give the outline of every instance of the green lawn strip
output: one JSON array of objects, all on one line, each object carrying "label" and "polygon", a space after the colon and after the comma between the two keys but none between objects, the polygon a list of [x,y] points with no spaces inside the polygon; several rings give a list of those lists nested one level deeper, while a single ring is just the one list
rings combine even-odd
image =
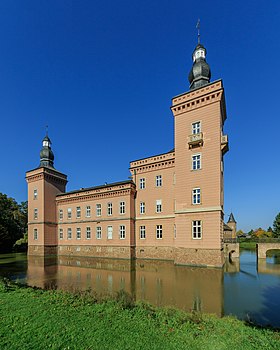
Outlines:
[{"label": "green lawn strip", "polygon": [[228,317],[221,319],[214,316],[195,314],[188,314],[179,310],[158,308],[154,308],[146,304],[139,303],[134,306],[124,309],[122,304],[112,300],[94,303],[89,296],[85,298],[59,291],[48,291],[34,290],[30,288],[20,288],[12,286],[6,292],[4,288],[0,288],[0,349],[82,349],[152,349],[194,349],[242,349],[280,349],[280,338],[279,333],[267,330],[257,329],[246,326],[243,322]]}]

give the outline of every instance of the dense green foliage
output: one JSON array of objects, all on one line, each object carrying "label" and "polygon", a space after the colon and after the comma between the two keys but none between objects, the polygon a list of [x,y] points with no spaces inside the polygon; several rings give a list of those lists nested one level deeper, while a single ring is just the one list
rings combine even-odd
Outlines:
[{"label": "dense green foliage", "polygon": [[275,218],[274,222],[273,223],[273,228],[274,234],[275,236],[280,238],[280,213],[278,213]]},{"label": "dense green foliage", "polygon": [[23,238],[27,230],[27,202],[23,202],[19,204],[12,198],[7,197],[7,195],[0,193],[0,252],[5,252],[10,251],[15,243],[18,239]]},{"label": "dense green foliage", "polygon": [[235,319],[228,317],[220,319],[214,316],[204,315],[195,313],[190,314],[174,309],[155,308],[149,305],[141,303],[134,303],[133,299],[124,292],[120,291],[116,296],[115,300],[99,300],[89,292],[85,292],[75,295],[59,291],[45,291],[37,289],[20,287],[5,281],[0,284],[0,350],[11,349],[31,350],[50,349],[89,349],[93,350],[120,349],[148,349],[173,350],[188,349],[196,350],[218,349],[233,350],[242,348],[243,350],[254,349],[280,349],[280,336],[278,332],[250,327]]}]

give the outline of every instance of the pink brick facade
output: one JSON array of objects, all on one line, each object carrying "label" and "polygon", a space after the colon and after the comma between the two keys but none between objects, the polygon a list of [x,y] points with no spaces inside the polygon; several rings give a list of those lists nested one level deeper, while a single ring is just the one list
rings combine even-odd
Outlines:
[{"label": "pink brick facade", "polygon": [[218,80],[173,98],[171,108],[174,118],[174,131],[175,149],[167,153],[130,162],[131,180],[65,193],[67,178],[53,168],[41,167],[27,172],[29,212],[29,255],[42,255],[48,252],[55,252],[59,255],[68,255],[128,259],[134,258],[171,260],[178,264],[223,267],[223,157],[228,148],[226,135],[223,135],[223,126],[226,116],[223,86],[222,81]]}]

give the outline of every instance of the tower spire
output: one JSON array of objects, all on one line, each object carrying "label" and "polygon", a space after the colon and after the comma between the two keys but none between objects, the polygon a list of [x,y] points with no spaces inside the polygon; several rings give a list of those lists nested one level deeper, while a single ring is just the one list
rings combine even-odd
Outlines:
[{"label": "tower spire", "polygon": [[40,152],[40,163],[39,167],[47,167],[54,168],[53,163],[54,165],[54,155],[51,149],[51,141],[48,136],[48,126],[46,126],[46,135],[44,138],[42,142],[42,146],[43,146]]}]

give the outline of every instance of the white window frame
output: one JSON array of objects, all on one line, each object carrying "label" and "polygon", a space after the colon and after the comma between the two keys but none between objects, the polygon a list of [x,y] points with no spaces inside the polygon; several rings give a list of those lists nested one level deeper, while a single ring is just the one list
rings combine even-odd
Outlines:
[{"label": "white window frame", "polygon": [[101,239],[102,237],[102,230],[101,226],[97,226],[96,229],[96,239]]},{"label": "white window frame", "polygon": [[125,206],[125,202],[123,201],[121,201],[120,204],[119,208],[119,212],[121,215],[125,214],[125,210],[126,210]]},{"label": "white window frame", "polygon": [[107,205],[107,214],[108,216],[112,216],[113,212],[113,206],[112,202],[108,202]]},{"label": "white window frame", "polygon": [[146,228],[143,224],[143,226],[140,226],[139,230],[140,238],[141,239],[146,239]]},{"label": "white window frame", "polygon": [[156,187],[162,187],[162,175],[156,175]]},{"label": "white window frame", "polygon": [[33,191],[33,199],[36,200],[38,199],[38,191],[39,190],[35,189]]},{"label": "white window frame", "polygon": [[126,234],[125,225],[120,225],[119,228],[119,238],[121,239],[125,239]]},{"label": "white window frame", "polygon": [[107,226],[107,238],[108,240],[112,240],[113,238],[113,226]]},{"label": "white window frame", "polygon": [[63,239],[63,230],[61,227],[59,230],[59,238],[60,240]]},{"label": "white window frame", "polygon": [[197,121],[193,123],[192,124],[192,133],[193,135],[198,134],[201,132],[201,121]]},{"label": "white window frame", "polygon": [[162,211],[162,200],[160,199],[158,200],[156,200],[156,213],[161,213]]},{"label": "white window frame", "polygon": [[192,238],[195,239],[202,239],[202,220],[193,220],[192,223]]},{"label": "white window frame", "polygon": [[72,228],[67,228],[67,239],[72,239]]},{"label": "white window frame", "polygon": [[102,212],[102,205],[99,203],[97,203],[96,206],[96,216],[101,216]]},{"label": "white window frame", "polygon": [[71,219],[72,217],[72,209],[71,208],[67,208],[67,219]]},{"label": "white window frame", "polygon": [[33,233],[33,238],[34,240],[38,240],[38,229],[36,228],[34,228]]},{"label": "white window frame", "polygon": [[162,239],[163,234],[163,230],[162,225],[156,225],[156,239]]},{"label": "white window frame", "polygon": [[86,239],[91,239],[91,227],[86,227]]},{"label": "white window frame", "polygon": [[86,215],[84,215],[88,218],[92,217],[91,216],[91,206],[89,205],[87,206],[86,207]]},{"label": "white window frame", "polygon": [[76,218],[81,218],[81,208],[82,207],[78,206],[76,208]]},{"label": "white window frame", "polygon": [[145,207],[145,202],[140,202],[140,213],[141,215],[145,214],[145,210],[146,212]]},{"label": "white window frame", "polygon": [[34,208],[34,220],[37,220],[38,218],[38,208]]},{"label": "white window frame", "polygon": [[59,209],[59,220],[63,220],[63,209]]},{"label": "white window frame", "polygon": [[140,178],[139,181],[139,189],[145,189],[146,187],[146,179],[144,178]]},{"label": "white window frame", "polygon": [[[202,169],[202,157],[201,153],[196,153],[198,154],[193,154],[191,160],[191,169],[194,171]],[[199,160],[198,158],[199,156]]]},{"label": "white window frame", "polygon": [[81,239],[81,228],[76,228],[76,239]]},{"label": "white window frame", "polygon": [[197,205],[201,204],[201,189],[199,188],[193,188],[192,193],[192,203],[193,205]]}]

